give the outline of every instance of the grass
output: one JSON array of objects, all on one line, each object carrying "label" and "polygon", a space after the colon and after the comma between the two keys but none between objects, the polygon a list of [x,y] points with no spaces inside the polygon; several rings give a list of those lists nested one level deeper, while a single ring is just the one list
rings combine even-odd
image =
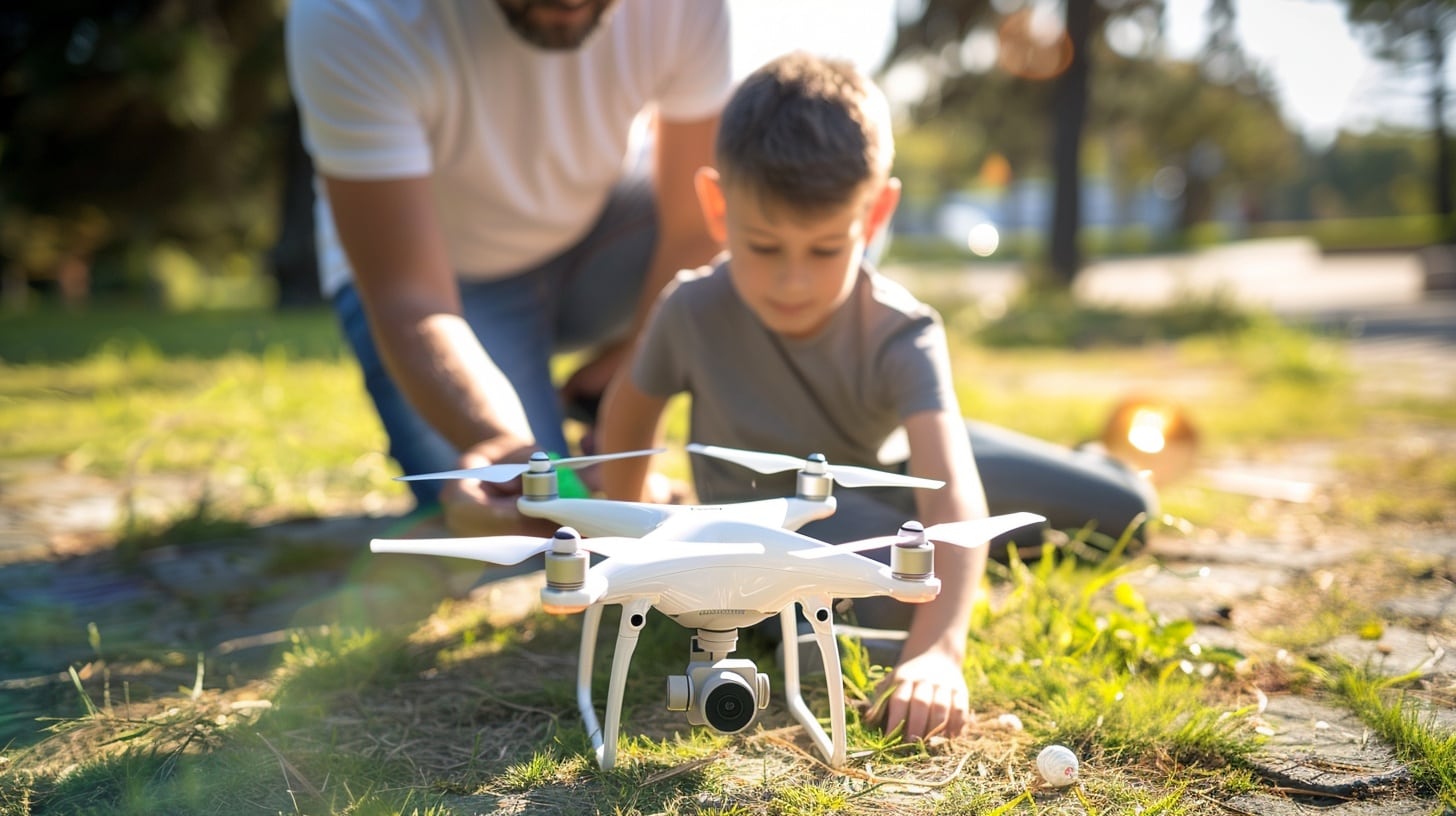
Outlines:
[{"label": "grass", "polygon": [[[377,509],[398,503],[406,494],[383,455],[384,433],[371,412],[356,370],[325,313],[209,313],[176,315],[97,309],[82,318],[54,312],[0,320],[0,458],[18,461],[53,460],[70,472],[94,474],[130,485],[122,512],[123,533],[144,541],[168,538],[159,527],[215,521]],[[161,500],[171,510],[159,519],[138,509]]]},{"label": "grass", "polygon": [[[871,812],[896,801],[925,801],[889,780],[911,779],[936,792],[949,813],[994,791],[1004,804],[1035,788],[1027,774],[1035,746],[1051,739],[1075,746],[1090,768],[1144,769],[1140,773],[1098,779],[1078,795],[1111,814],[1133,802],[1155,812],[1182,812],[1225,784],[1214,774],[1194,785],[1155,781],[1147,771],[1161,761],[1215,769],[1236,762],[1254,746],[1252,730],[1221,679],[1183,668],[1190,661],[1206,662],[1230,679],[1228,658],[1189,644],[1184,624],[1158,621],[1120,581],[1128,567],[1086,568],[1052,554],[1033,565],[1014,564],[977,611],[981,633],[968,663],[984,714],[969,740],[951,747],[906,744],[864,722],[855,709],[849,745],[859,759],[846,775],[827,774],[810,755],[784,711],[772,710],[758,731],[738,741],[691,731],[661,711],[660,686],[648,679],[681,669],[684,631],[660,615],[650,621],[628,693],[628,731],[619,768],[603,773],[592,763],[567,684],[537,682],[550,671],[567,677],[574,623],[535,614],[510,627],[490,628],[468,604],[446,603],[418,629],[340,631],[293,635],[274,672],[232,691],[208,687],[147,706],[97,702],[95,684],[76,683],[88,713],[56,723],[52,738],[13,755],[0,785],[0,805],[25,803],[37,813],[233,813],[242,801],[262,812],[359,812],[465,814],[518,802],[529,808],[566,813],[710,812],[796,814]],[[883,672],[847,643],[850,683],[864,683]],[[965,767],[994,766],[998,773],[967,788]],[[996,725],[994,713],[1018,713],[1026,729],[1013,731]],[[745,650],[773,674],[773,653],[748,645]],[[86,757],[73,764],[65,759],[84,748]],[[825,705],[821,689],[810,705]]]},{"label": "grass", "polygon": [[[682,671],[685,632],[654,613],[635,657],[618,769],[597,770],[574,708],[575,621],[536,614],[503,621],[483,604],[445,601],[423,620],[375,614],[287,632],[288,638],[244,667],[218,654],[126,646],[122,621],[100,621],[90,635],[79,634],[83,611],[24,607],[0,621],[0,653],[32,660],[71,639],[89,641],[91,656],[69,665],[75,679],[34,692],[51,718],[0,751],[0,814],[204,813],[415,814],[438,816],[484,812],[782,814],[927,812],[977,814],[1208,814],[1229,812],[1216,803],[1263,789],[1249,763],[1261,745],[1251,685],[1275,673],[1269,656],[1239,653],[1203,637],[1192,621],[1161,616],[1139,590],[1137,577],[1158,566],[1145,555],[1084,562],[1049,550],[1042,559],[997,566],[977,607],[966,669],[978,718],[969,735],[950,744],[906,743],[865,719],[884,670],[853,642],[844,643],[853,763],[843,774],[826,771],[783,709],[775,705],[751,734],[732,740],[694,729],[662,709],[661,676]],[[325,313],[168,315],[97,308],[83,321],[55,312],[0,320],[0,467],[47,460],[74,474],[127,483],[114,540],[124,553],[245,537],[264,521],[293,515],[364,512],[399,506],[402,495],[354,368]],[[1163,491],[1164,511],[1193,533],[1278,535],[1291,523],[1378,533],[1392,524],[1450,527],[1456,480],[1439,441],[1381,450],[1364,442],[1374,423],[1407,437],[1439,439],[1456,417],[1442,399],[1360,391],[1337,340],[1213,305],[1185,305],[1170,315],[1082,314],[1060,303],[1026,303],[1015,316],[1024,335],[1056,323],[1055,346],[992,342],[979,325],[950,321],[962,408],[966,414],[1062,443],[1097,438],[1108,408],[1133,388],[1170,396],[1190,407],[1210,460],[1260,462],[1316,440],[1336,451],[1325,463],[1346,486],[1309,508],[1270,505],[1190,480]],[[1376,633],[1394,622],[1379,604],[1383,580],[1446,581],[1447,565],[1386,560],[1301,577],[1246,622],[1265,642],[1303,653],[1339,635]],[[1408,759],[1420,790],[1450,806],[1456,799],[1451,731],[1432,720],[1421,680],[1299,663],[1279,683],[1330,692]],[[1057,793],[1036,782],[1032,758],[1049,741],[1072,746],[1083,760],[1083,784]],[[337,558],[283,548],[269,561],[299,573]],[[607,611],[594,679],[603,700],[615,612]],[[746,636],[740,650],[778,681],[772,647]],[[165,513],[146,501],[166,489],[181,496]],[[0,714],[0,733],[21,734],[28,723]],[[681,440],[686,410],[677,403],[668,433]]]},{"label": "grass", "polygon": [[1438,724],[1428,703],[1424,703],[1404,689],[1420,684],[1421,672],[1415,672],[1392,678],[1363,667],[1340,663],[1327,676],[1330,687],[1373,731],[1393,746],[1397,754],[1408,766],[1416,783],[1437,792],[1446,808],[1456,808],[1456,734]]}]

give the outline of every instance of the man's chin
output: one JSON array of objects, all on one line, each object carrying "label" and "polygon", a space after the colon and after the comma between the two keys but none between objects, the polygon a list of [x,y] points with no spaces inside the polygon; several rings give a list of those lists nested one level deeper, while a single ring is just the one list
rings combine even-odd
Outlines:
[{"label": "man's chin", "polygon": [[[501,6],[513,30],[527,42],[543,50],[562,51],[574,50],[580,47],[598,27],[610,3],[588,6],[579,14],[571,12],[557,12],[550,8],[529,4],[522,7],[514,7],[503,2]],[[582,19],[569,19],[578,16]]]},{"label": "man's chin", "polygon": [[583,30],[552,27],[537,27],[532,29],[530,33],[520,32],[530,43],[540,49],[552,51],[569,51],[578,49],[595,29],[595,24]]}]

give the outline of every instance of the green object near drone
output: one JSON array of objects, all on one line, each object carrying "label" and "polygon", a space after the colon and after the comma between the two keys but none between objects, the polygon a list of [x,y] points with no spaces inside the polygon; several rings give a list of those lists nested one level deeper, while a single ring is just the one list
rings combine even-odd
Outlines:
[{"label": "green object near drone", "polygon": [[[565,468],[556,469],[557,479],[558,496],[562,498],[590,498],[591,493],[579,476],[572,470]],[[546,454],[553,460],[564,458],[559,454],[553,452]]]}]

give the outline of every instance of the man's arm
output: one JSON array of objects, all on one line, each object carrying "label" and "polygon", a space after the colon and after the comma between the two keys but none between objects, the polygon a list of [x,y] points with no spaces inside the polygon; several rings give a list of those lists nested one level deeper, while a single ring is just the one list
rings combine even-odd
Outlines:
[{"label": "man's arm", "polygon": [[708,234],[695,193],[694,177],[698,168],[712,165],[718,118],[714,117],[684,122],[657,121],[656,128],[653,180],[658,221],[657,240],[626,340],[587,363],[563,385],[562,396],[568,402],[578,395],[592,396],[604,393],[609,380],[630,357],[631,348],[646,322],[652,306],[661,290],[679,271],[705,265],[722,247]]},{"label": "man's arm", "polygon": [[374,181],[353,181],[324,177],[337,232],[354,271],[354,279],[376,343],[387,369],[422,416],[470,460],[472,466],[501,460],[530,448],[533,438],[515,390],[493,363],[462,316],[458,289],[445,246],[427,178]]},{"label": "man's arm", "polygon": [[[988,548],[983,546],[971,549],[938,544],[935,554],[935,571],[943,586],[935,600],[917,607],[893,680],[897,684],[887,704],[886,729],[904,722],[906,736],[912,740],[940,732],[954,734],[962,728],[969,713],[962,667],[969,630],[969,618],[985,569]],[[951,521],[982,518],[988,515],[984,492],[972,454],[964,422],[951,411],[925,411],[910,416],[905,423],[911,451],[910,474],[945,481],[946,485],[938,490],[917,490],[917,507],[925,526]]]}]

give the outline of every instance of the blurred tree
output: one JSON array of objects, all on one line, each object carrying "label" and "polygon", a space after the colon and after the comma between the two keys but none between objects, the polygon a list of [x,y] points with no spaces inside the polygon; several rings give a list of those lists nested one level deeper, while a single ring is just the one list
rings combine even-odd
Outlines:
[{"label": "blurred tree", "polygon": [[1402,65],[1423,65],[1427,68],[1430,85],[1428,96],[1435,167],[1432,176],[1432,204],[1445,225],[1447,243],[1456,243],[1456,220],[1453,216],[1452,184],[1456,183],[1446,122],[1446,64],[1452,36],[1456,33],[1456,0],[1348,0],[1348,18],[1357,28],[1373,34],[1379,56]]},{"label": "blurred tree", "polygon": [[1087,114],[1092,58],[1092,34],[1095,26],[1105,25],[1107,19],[1096,20],[1094,0],[1065,0],[1065,33],[1069,57],[1066,68],[1055,79],[1052,162],[1055,187],[1049,251],[1049,284],[1068,289],[1083,265],[1078,237],[1081,224],[1081,160],[1083,136]]},{"label": "blurred tree", "polygon": [[[62,4],[25,0],[0,11],[0,254],[24,275],[90,263],[105,246],[175,243],[200,259],[219,262],[240,251],[257,251],[271,241],[276,217],[279,155],[288,101],[282,58],[282,3],[251,0],[75,0]],[[141,280],[98,280],[108,286],[136,286]]]},{"label": "blurred tree", "polygon": [[1317,218],[1364,218],[1430,214],[1429,169],[1433,160],[1430,141],[1425,131],[1381,130],[1369,134],[1343,132],[1326,148],[1309,156],[1310,172],[1291,186],[1300,206],[1298,215]]},{"label": "blurred tree", "polygon": [[307,306],[322,303],[316,250],[314,208],[314,166],[303,142],[301,117],[296,107],[291,106],[288,111],[283,171],[284,175],[277,241],[271,249],[269,256],[277,286],[277,304],[281,307]]},{"label": "blurred tree", "polygon": [[[1055,287],[1069,287],[1082,264],[1079,249],[1082,139],[1087,113],[1094,43],[1113,23],[1148,19],[1147,10],[1161,10],[1162,0],[1064,0],[1059,20],[1047,4],[1014,0],[924,0],[902,22],[890,60],[891,66],[911,68],[924,75],[926,97],[912,112],[918,122],[946,116],[962,121],[985,121],[983,109],[998,106],[1028,111],[1027,105],[1038,105],[1042,132],[1050,134],[1049,159],[1055,187],[1052,220],[1048,227],[1049,263],[1043,281]],[[1024,114],[1001,120],[1018,131],[992,144],[1017,168],[1024,153],[1046,141]],[[976,57],[982,46],[994,54],[995,74]]]},{"label": "blurred tree", "polygon": [[1302,154],[1300,141],[1281,116],[1271,79],[1215,34],[1197,62],[1155,60],[1126,48],[1098,55],[1100,71],[1094,80],[1089,128],[1105,139],[1114,185],[1124,192],[1152,181],[1159,194],[1177,202],[1180,234],[1213,217],[1214,202],[1222,191],[1240,191],[1247,219],[1258,221],[1266,211],[1275,186],[1299,172]]}]

